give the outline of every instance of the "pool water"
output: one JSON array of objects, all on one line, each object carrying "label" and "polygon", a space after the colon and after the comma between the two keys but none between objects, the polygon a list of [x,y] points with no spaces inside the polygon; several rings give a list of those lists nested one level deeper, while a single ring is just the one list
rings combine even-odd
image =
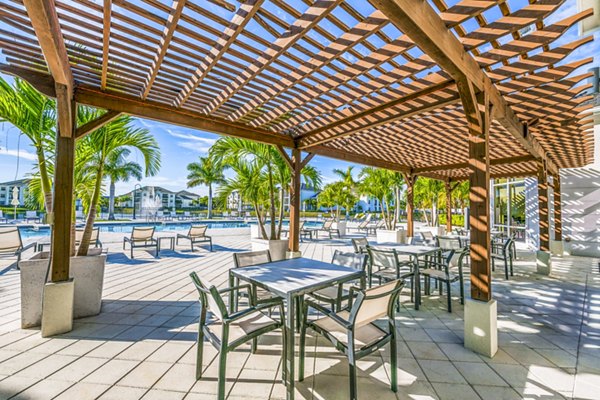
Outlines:
[{"label": "pool water", "polygon": [[[192,223],[188,222],[158,223],[152,223],[141,222],[137,223],[114,223],[116,224],[105,223],[95,225],[100,228],[100,232],[121,233],[131,233],[133,226],[155,226],[156,232],[169,231],[179,231],[189,229]],[[201,224],[208,225],[209,229],[242,228],[248,227],[257,222],[231,221],[194,221],[194,224]],[[24,226],[19,228],[22,238],[27,238],[37,236],[50,236],[50,228],[47,226]],[[321,223],[314,221],[306,222],[306,226],[320,226]],[[283,226],[289,225],[288,221],[284,221]]]}]

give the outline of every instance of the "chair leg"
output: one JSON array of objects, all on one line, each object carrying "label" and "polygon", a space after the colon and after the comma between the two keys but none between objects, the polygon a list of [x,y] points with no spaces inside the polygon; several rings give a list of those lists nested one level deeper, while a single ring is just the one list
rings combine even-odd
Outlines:
[{"label": "chair leg", "polygon": [[491,257],[492,271],[495,271],[495,262],[493,257]]},{"label": "chair leg", "polygon": [[514,276],[513,271],[513,259],[512,256],[509,260],[510,272],[510,276]]},{"label": "chair leg", "polygon": [[451,293],[451,283],[449,280],[447,281],[446,282],[447,296],[447,300],[448,312],[450,313],[452,312]]},{"label": "chair leg", "polygon": [[509,280],[509,274],[508,261],[506,257],[504,258],[504,262],[505,276],[506,280]]},{"label": "chair leg", "polygon": [[391,389],[393,392],[397,392],[397,350],[396,333],[394,324],[390,323],[390,330],[392,334],[390,345],[390,360],[391,366],[390,364],[391,370]]},{"label": "chair leg", "polygon": [[225,398],[226,371],[227,351],[226,337],[222,337],[223,342],[221,345],[219,356],[219,362],[218,385],[218,397],[217,395],[218,400],[224,400]]},{"label": "chair leg", "polygon": [[[306,334],[307,327],[304,320],[300,329],[299,348],[299,363],[298,374],[299,376],[298,381],[304,381],[305,359]],[[285,348],[285,342],[284,344],[284,350]],[[285,363],[285,357],[283,361]],[[284,338],[285,340],[285,333]],[[281,329],[284,330],[284,328]],[[283,370],[283,365],[282,368]]]},{"label": "chair leg", "polygon": [[464,305],[464,279],[462,275],[462,273],[459,278],[460,287],[460,291],[461,305]]},{"label": "chair leg", "polygon": [[350,394],[349,400],[357,400],[357,384],[355,359],[354,350],[349,348],[348,350],[349,372]]},{"label": "chair leg", "polygon": [[200,321],[199,323],[197,339],[197,349],[196,372],[196,378],[197,380],[201,379],[202,375],[202,368],[203,352],[203,348],[204,336],[202,324]]}]

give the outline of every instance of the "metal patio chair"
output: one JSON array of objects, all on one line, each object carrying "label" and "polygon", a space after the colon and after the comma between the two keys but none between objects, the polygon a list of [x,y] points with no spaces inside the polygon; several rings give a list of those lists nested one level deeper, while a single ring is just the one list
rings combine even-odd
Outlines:
[{"label": "metal patio chair", "polygon": [[[306,336],[307,327],[322,335],[334,345],[336,349],[348,356],[349,366],[350,395],[348,399],[357,400],[357,392],[356,361],[373,353],[389,343],[390,347],[390,358],[391,388],[392,392],[397,392],[397,360],[395,314],[397,299],[404,284],[403,280],[395,280],[386,284],[366,290],[355,288],[350,289],[349,306],[346,310],[335,313],[311,301],[306,301],[303,314],[304,318],[302,326],[299,345],[300,349],[299,380],[304,380],[304,367]],[[315,320],[307,321],[309,307],[321,312],[324,316]],[[388,320],[387,329],[382,328],[375,324],[377,320],[384,317]]]},{"label": "metal patio chair", "polygon": [[[226,367],[228,353],[245,343],[252,341],[251,350],[255,354],[257,347],[257,337],[283,327],[283,308],[281,303],[273,304],[252,305],[235,313],[229,313],[226,305],[221,295],[228,292],[230,303],[232,294],[240,290],[248,290],[248,298],[252,298],[252,290],[250,285],[241,285],[222,289],[218,289],[213,285],[200,279],[196,273],[192,272],[190,276],[199,294],[200,310],[197,343],[196,380],[202,378],[203,345],[205,337],[219,352],[219,363],[217,399],[221,400],[225,398]],[[279,320],[275,320],[261,311],[265,309],[269,309],[275,306],[279,307]],[[208,310],[212,314],[212,318],[208,319]],[[285,360],[283,351],[281,359]]]},{"label": "metal patio chair", "polygon": [[123,242],[123,251],[127,242],[130,246],[130,256],[132,260],[134,258],[133,253],[134,248],[154,248],[156,253],[155,257],[159,259],[158,244],[157,239],[153,237],[155,229],[155,227],[136,227],[134,226],[130,237],[124,237]]},{"label": "metal patio chair", "polygon": [[[242,268],[264,264],[272,262],[271,256],[269,250],[258,251],[233,253],[234,267],[237,268]],[[262,288],[253,286],[252,291],[254,298],[248,300],[252,304],[260,304],[278,302],[282,302],[282,299],[274,295],[270,292]],[[237,303],[238,295],[246,297],[246,293],[238,293],[230,304],[230,311],[233,311],[237,309]]]},{"label": "metal patio chair", "polygon": [[369,243],[367,238],[352,238],[351,240],[355,253],[367,253],[367,247]]},{"label": "metal patio chair", "polygon": [[[425,293],[429,295],[430,287],[430,279],[434,278],[437,282],[445,284],[447,297],[447,308],[448,312],[452,312],[451,293],[451,284],[457,281],[460,281],[460,298],[461,304],[464,304],[464,290],[463,263],[465,258],[468,253],[468,249],[460,249],[447,251],[440,261],[429,261],[428,267],[420,270],[420,274],[425,276]],[[455,262],[455,254],[459,256]],[[441,285],[440,287],[440,295],[441,293]]]},{"label": "metal patio chair", "polygon": [[212,237],[205,234],[209,226],[205,225],[192,225],[189,230],[187,234],[177,234],[176,239],[176,244],[178,245],[180,239],[185,239],[190,241],[191,249],[192,253],[194,250],[194,244],[201,243],[209,243],[210,247],[210,251],[212,252]]},{"label": "metal patio chair", "polygon": [[[309,294],[310,296],[319,301],[324,302],[330,305],[332,311],[341,311],[343,302],[349,299],[349,289],[343,286],[345,284],[338,284],[322,289],[318,290]],[[336,250],[332,259],[332,264],[339,265],[362,271],[365,271],[367,263],[368,254],[352,253],[347,253]]]},{"label": "metal patio chair", "polygon": [[332,240],[334,232],[340,239],[341,235],[339,229],[333,227],[334,220],[327,220],[323,223],[322,227],[318,228],[316,232],[317,234],[317,238],[318,240],[318,235],[320,231],[323,231],[328,233],[329,234],[329,238]]},{"label": "metal patio chair", "polygon": [[492,270],[495,271],[495,260],[500,260],[503,262],[505,271],[505,277],[508,281],[509,277],[509,271],[511,276],[515,276],[513,274],[513,261],[515,253],[515,242],[513,238],[509,237],[501,243],[492,242],[492,250],[490,254],[491,258],[492,266]]},{"label": "metal patio chair", "polygon": [[19,228],[15,226],[10,226],[8,227],[0,227],[0,255],[7,256],[17,256],[16,267],[19,268],[18,264],[20,261],[23,252],[32,248],[35,252],[37,249],[37,241],[24,246],[22,240],[20,233]]}]

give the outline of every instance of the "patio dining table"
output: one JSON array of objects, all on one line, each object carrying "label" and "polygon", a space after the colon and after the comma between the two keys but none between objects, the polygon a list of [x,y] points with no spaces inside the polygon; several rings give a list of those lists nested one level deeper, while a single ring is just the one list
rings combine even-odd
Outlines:
[{"label": "patio dining table", "polygon": [[399,254],[408,255],[412,258],[413,264],[414,281],[415,289],[415,310],[419,310],[421,299],[420,274],[419,273],[419,258],[428,256],[437,255],[442,250],[438,247],[436,247],[417,245],[411,245],[396,243],[380,243],[371,247],[387,250],[393,249]]},{"label": "patio dining table", "polygon": [[287,399],[294,399],[295,359],[295,306],[297,299],[302,299],[305,294],[337,284],[360,279],[361,288],[365,286],[365,275],[364,271],[354,269],[338,265],[305,258],[294,258],[260,265],[230,269],[230,284],[233,285],[236,278],[250,283],[267,290],[276,295],[286,299],[287,305],[285,320],[285,357],[283,368],[283,378],[286,385]]}]

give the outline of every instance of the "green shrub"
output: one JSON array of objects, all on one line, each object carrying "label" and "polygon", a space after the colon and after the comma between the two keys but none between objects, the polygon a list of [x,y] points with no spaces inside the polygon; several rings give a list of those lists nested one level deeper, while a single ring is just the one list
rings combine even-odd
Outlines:
[{"label": "green shrub", "polygon": [[[460,214],[452,214],[452,226],[464,226],[464,215]],[[445,225],[447,220],[446,215],[447,214],[441,214],[437,217],[439,217],[439,224],[441,225]]]}]

